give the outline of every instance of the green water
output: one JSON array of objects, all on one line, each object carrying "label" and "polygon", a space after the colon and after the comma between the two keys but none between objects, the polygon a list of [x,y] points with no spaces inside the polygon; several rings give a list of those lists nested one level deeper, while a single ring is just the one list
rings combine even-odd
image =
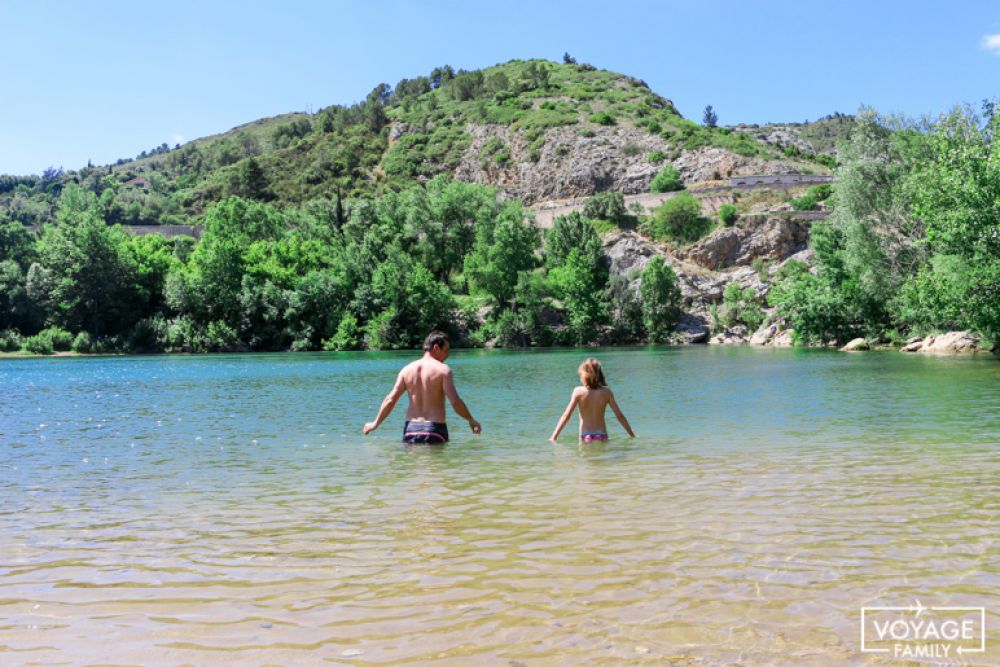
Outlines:
[{"label": "green water", "polygon": [[[382,353],[0,360],[0,664],[623,664],[865,664],[883,659],[858,651],[861,606],[922,604],[987,607],[988,652],[966,655],[969,664],[1000,663],[1000,363],[991,358],[936,358],[881,352],[859,354],[698,346],[685,348],[452,353],[457,386],[484,430],[478,438],[454,418],[446,447],[405,447],[398,442],[405,404],[368,438],[359,435],[410,354]],[[610,444],[578,445],[574,418],[556,446],[545,441],[571,394],[579,361],[592,354],[602,359],[611,387],[639,437],[629,440],[609,414]]]}]

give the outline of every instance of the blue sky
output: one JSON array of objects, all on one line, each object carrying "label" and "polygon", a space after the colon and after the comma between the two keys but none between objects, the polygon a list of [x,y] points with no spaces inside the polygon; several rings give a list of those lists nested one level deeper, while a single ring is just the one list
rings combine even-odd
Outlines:
[{"label": "blue sky", "polygon": [[674,101],[682,114],[699,122],[706,103],[714,106],[722,123],[812,120],[835,111],[854,113],[862,103],[887,113],[937,114],[958,103],[1000,96],[1000,2],[796,1],[618,2],[391,2],[253,1],[91,2],[0,0],[0,55],[5,64],[0,91],[0,173],[37,174],[50,165],[73,169],[132,156],[165,142],[171,145],[222,131],[257,118],[360,100],[377,84],[425,74],[440,64],[471,70],[516,58],[560,59],[565,50],[582,62],[642,78],[657,92]]}]

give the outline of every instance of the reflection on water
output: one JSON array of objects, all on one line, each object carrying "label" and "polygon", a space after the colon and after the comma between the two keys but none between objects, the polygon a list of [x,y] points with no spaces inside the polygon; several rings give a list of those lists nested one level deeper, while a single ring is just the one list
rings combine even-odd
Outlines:
[{"label": "reflection on water", "polygon": [[20,360],[0,362],[0,664],[470,664],[868,664],[857,643],[862,605],[923,603],[988,607],[989,653],[969,658],[971,665],[1000,663],[1000,520],[1000,364],[988,359],[922,359],[891,353],[848,355],[812,351],[693,348],[599,351],[618,399],[641,437],[630,441],[612,422],[612,443],[580,445],[566,434],[556,446],[545,442],[571,391],[578,362],[595,351],[454,354],[458,386],[486,431],[477,439],[458,421],[446,447],[406,447],[397,443],[403,410],[367,439],[359,437],[406,355],[384,354]]}]

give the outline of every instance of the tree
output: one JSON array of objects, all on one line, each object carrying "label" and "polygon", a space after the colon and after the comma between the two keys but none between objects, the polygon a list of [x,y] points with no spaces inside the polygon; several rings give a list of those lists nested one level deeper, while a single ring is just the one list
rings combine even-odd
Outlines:
[{"label": "tree", "polygon": [[713,128],[717,126],[718,117],[713,108],[712,105],[707,105],[704,111],[703,116],[703,124],[708,127]]},{"label": "tree", "polygon": [[680,314],[681,294],[676,274],[661,256],[654,256],[642,273],[640,289],[643,321],[650,342],[659,343],[667,341],[677,322]]},{"label": "tree", "polygon": [[647,222],[647,229],[654,238],[661,239],[666,239],[676,243],[687,243],[695,241],[702,237],[709,229],[712,222],[701,215],[701,203],[697,198],[686,192],[683,192],[663,202],[654,212],[652,219]]},{"label": "tree", "polygon": [[139,314],[132,308],[136,301],[136,267],[126,248],[130,237],[119,227],[108,227],[100,217],[96,196],[71,183],[64,189],[56,224],[47,226],[39,242],[39,258],[49,276],[44,296],[51,321],[71,331],[85,330],[98,336],[123,332],[136,320]]},{"label": "tree", "polygon": [[573,212],[568,215],[559,217],[546,237],[546,264],[549,268],[549,281],[555,294],[562,300],[568,314],[570,334],[573,342],[579,344],[590,342],[595,339],[598,325],[607,320],[607,311],[603,297],[608,278],[608,270],[604,262],[602,242],[589,221],[577,212]]},{"label": "tree", "polygon": [[514,202],[506,205],[495,220],[482,220],[477,223],[475,242],[471,252],[465,257],[464,266],[465,275],[474,289],[491,297],[498,309],[509,308],[521,273],[528,271],[536,265],[535,252],[539,245],[538,229],[530,222],[526,221],[523,209],[519,203]]},{"label": "tree", "polygon": [[578,61],[567,52],[564,52],[563,59],[563,64],[576,64]]},{"label": "tree", "polygon": [[250,157],[240,162],[232,175],[229,188],[231,196],[235,196],[262,201],[270,200],[273,196],[269,189],[268,178],[255,157]]},{"label": "tree", "polygon": [[602,244],[601,240],[588,220],[578,212],[574,211],[566,215],[557,217],[552,228],[545,235],[545,258],[546,266],[550,269],[556,268],[564,264],[573,249],[579,249],[587,258],[593,262],[599,261],[602,254]]}]

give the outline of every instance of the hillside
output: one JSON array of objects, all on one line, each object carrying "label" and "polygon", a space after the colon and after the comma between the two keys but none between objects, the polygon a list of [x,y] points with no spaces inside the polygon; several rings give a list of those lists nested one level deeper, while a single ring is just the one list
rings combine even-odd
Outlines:
[{"label": "hillside", "polygon": [[681,117],[671,102],[638,79],[586,65],[516,60],[481,70],[456,72],[447,66],[393,85],[378,84],[364,102],[326,107],[313,114],[295,113],[255,121],[172,148],[165,144],[134,159],[39,177],[0,177],[0,214],[32,226],[51,219],[61,189],[71,181],[98,195],[108,223],[139,225],[196,224],[209,205],[231,195],[271,202],[280,208],[316,201],[359,199],[406,187],[448,172],[460,180],[496,186],[508,195],[531,203],[608,191],[632,194],[648,192],[650,180],[667,162],[675,165],[685,182],[721,179],[740,173],[826,172],[827,148],[818,144],[815,153],[797,147],[791,156],[786,145],[734,128],[706,128]]}]

